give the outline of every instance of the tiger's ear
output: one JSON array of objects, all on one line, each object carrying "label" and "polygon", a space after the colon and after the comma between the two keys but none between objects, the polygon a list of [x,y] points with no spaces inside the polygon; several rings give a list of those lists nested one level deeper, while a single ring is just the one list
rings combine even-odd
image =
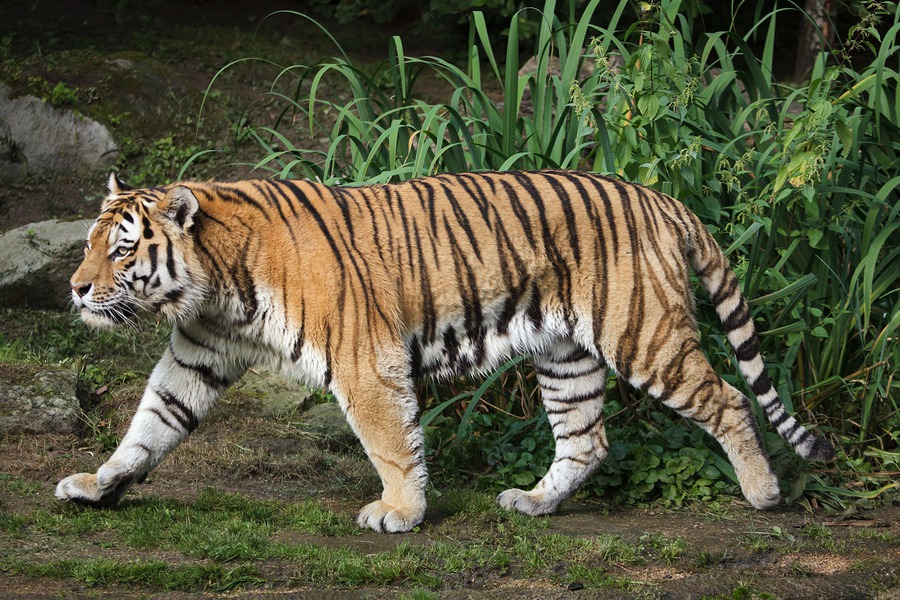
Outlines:
[{"label": "tiger's ear", "polygon": [[114,196],[126,191],[132,190],[133,188],[122,181],[115,172],[112,172],[109,177],[108,182],[108,189],[110,194]]},{"label": "tiger's ear", "polygon": [[168,192],[163,200],[160,204],[160,210],[185,232],[193,225],[195,215],[199,209],[199,202],[194,194],[188,187],[182,186],[176,186]]}]

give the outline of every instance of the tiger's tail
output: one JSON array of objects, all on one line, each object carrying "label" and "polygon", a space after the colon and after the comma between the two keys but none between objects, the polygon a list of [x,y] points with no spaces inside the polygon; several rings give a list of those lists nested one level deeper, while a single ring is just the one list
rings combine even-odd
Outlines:
[{"label": "tiger's tail", "polygon": [[766,372],[759,349],[760,344],[748,304],[740,290],[739,282],[723,252],[699,219],[691,214],[693,227],[688,239],[688,256],[692,267],[707,291],[727,334],[743,375],[768,419],[781,437],[786,440],[799,455],[808,460],[817,461],[829,461],[835,456],[834,447],[828,440],[814,436],[787,412]]}]

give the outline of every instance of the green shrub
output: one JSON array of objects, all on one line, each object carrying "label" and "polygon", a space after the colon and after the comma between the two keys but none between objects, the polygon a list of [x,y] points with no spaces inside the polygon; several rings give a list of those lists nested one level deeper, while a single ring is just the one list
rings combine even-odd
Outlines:
[{"label": "green shrub", "polygon": [[[285,66],[270,94],[285,103],[281,118],[268,125],[247,124],[244,134],[258,142],[264,155],[255,166],[282,176],[307,177],[330,183],[376,183],[446,172],[491,169],[583,168],[646,184],[679,198],[701,216],[729,254],[762,333],[762,350],[782,399],[807,422],[818,416],[819,430],[836,437],[856,471],[876,471],[879,460],[896,453],[900,426],[897,329],[900,324],[899,176],[900,152],[900,75],[890,57],[897,55],[900,21],[874,28],[878,5],[848,43],[871,50],[871,63],[857,72],[841,54],[833,65],[823,53],[805,86],[786,85],[773,79],[776,34],[785,8],[761,16],[750,32],[721,31],[695,35],[680,0],[662,0],[622,29],[627,0],[609,13],[605,28],[591,24],[600,0],[587,2],[577,23],[563,24],[556,17],[556,2],[546,1],[535,42],[535,71],[519,75],[521,41],[517,17],[510,19],[505,55],[496,54],[483,13],[473,12],[467,65],[464,69],[438,57],[407,57],[400,37],[392,38],[389,61],[376,70],[357,67],[344,55],[312,66]],[[489,394],[460,392],[458,387],[426,384],[430,433],[440,448],[451,447],[463,457],[479,456],[488,481],[517,484],[539,477],[549,461],[549,439],[536,414],[534,386],[523,374],[506,378],[513,387]],[[624,485],[616,497],[631,503],[655,498],[676,505],[688,498],[711,498],[732,486],[730,468],[699,432],[674,442],[671,417],[640,408],[651,430],[632,425],[613,438],[612,458],[588,488]],[[876,496],[885,484],[867,477],[856,492],[836,490],[843,476],[808,472],[775,436],[766,436],[778,470],[785,471],[792,497],[805,491],[824,498]],[[707,355],[723,378],[746,390],[715,314],[701,301],[699,326]],[[417,92],[417,82],[426,77],[447,82],[446,102],[432,103]],[[304,150],[292,125],[300,117],[311,137],[330,140],[325,150]],[[509,416],[487,409],[517,394]],[[503,434],[494,445],[478,441],[485,427]],[[350,99],[326,97],[325,82],[350,94]],[[500,93],[488,92],[494,80],[503,84]],[[699,449],[683,453],[682,441]]]}]

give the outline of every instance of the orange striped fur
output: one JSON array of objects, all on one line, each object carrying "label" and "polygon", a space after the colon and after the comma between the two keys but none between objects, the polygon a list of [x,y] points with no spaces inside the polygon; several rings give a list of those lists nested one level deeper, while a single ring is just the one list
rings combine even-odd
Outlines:
[{"label": "orange striped fur", "polygon": [[785,410],[765,372],[750,311],[723,253],[700,221],[678,201],[646,188],[579,171],[447,174],[384,186],[330,187],[307,181],[248,181],[233,183],[185,183],[133,191],[111,177],[110,195],[90,232],[84,261],[72,278],[73,299],[86,321],[103,326],[127,320],[139,308],[162,314],[174,323],[172,342],[152,375],[129,431],[112,457],[94,474],[78,474],[61,481],[57,497],[99,506],[115,502],[203,421],[221,393],[253,363],[266,363],[334,394],[383,480],[383,496],[360,512],[359,525],[382,531],[408,531],[424,518],[426,471],[413,378],[489,371],[511,355],[530,353],[556,441],[556,458],[534,490],[508,490],[499,496],[500,505],[530,514],[552,513],[584,480],[608,453],[601,408],[608,369],[700,425],[723,445],[738,475],[744,495],[757,508],[773,507],[781,498],[747,398],[713,372],[698,343],[689,271],[695,271],[717,308],[743,374],[775,429],[805,458],[829,459],[834,451],[827,441],[813,437]]}]

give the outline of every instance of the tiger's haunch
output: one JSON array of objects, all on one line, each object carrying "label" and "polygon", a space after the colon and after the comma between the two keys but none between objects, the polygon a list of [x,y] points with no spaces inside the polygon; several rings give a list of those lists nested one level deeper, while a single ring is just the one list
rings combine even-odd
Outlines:
[{"label": "tiger's haunch", "polygon": [[677,200],[643,187],[576,171],[446,174],[383,186],[329,187],[307,181],[247,181],[232,183],[182,183],[134,191],[111,176],[110,194],[89,234],[83,262],[72,278],[73,300],[85,321],[102,327],[126,321],[139,309],[161,314],[174,324],[171,342],[153,372],[133,420],[117,451],[93,474],[75,474],[58,483],[56,496],[94,506],[115,503],[202,422],[223,392],[253,364],[265,363],[334,394],[384,483],[382,498],[361,509],[358,524],[380,531],[408,531],[424,518],[426,469],[413,377],[488,372],[513,354],[531,354],[557,450],[545,477],[531,491],[509,489],[497,498],[502,507],[536,515],[553,512],[605,458],[608,449],[603,420],[603,394],[608,370],[700,425],[722,444],[737,473],[745,497],[758,509],[779,503],[779,488],[762,445],[749,399],[714,373],[698,342],[689,272],[695,271],[715,306],[745,378],[770,422],[802,457],[825,461],[835,454],[830,442],[814,437],[786,411],[766,374],[751,313],[725,257],[701,222]]}]

